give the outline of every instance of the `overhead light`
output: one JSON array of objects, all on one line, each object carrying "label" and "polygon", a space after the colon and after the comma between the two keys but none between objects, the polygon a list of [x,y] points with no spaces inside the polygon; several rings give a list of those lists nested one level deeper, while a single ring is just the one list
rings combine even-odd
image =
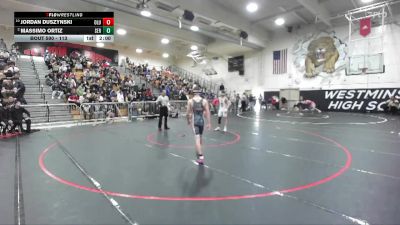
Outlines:
[{"label": "overhead light", "polygon": [[361,0],[362,3],[369,3],[373,2],[373,0]]},{"label": "overhead light", "polygon": [[194,45],[192,45],[191,48],[192,51],[194,51],[198,50],[198,46]]},{"label": "overhead light", "polygon": [[252,2],[248,4],[247,5],[246,7],[247,11],[248,11],[252,13],[257,11],[258,9],[258,5],[256,3]]},{"label": "overhead light", "polygon": [[164,58],[168,58],[169,56],[169,54],[167,53],[163,53],[162,56]]},{"label": "overhead light", "polygon": [[98,42],[100,43],[96,43],[96,46],[99,47],[104,47],[104,43]]},{"label": "overhead light", "polygon": [[284,19],[280,17],[281,18],[277,18],[275,21],[275,24],[279,26],[283,25],[285,22],[285,20]]},{"label": "overhead light", "polygon": [[120,28],[121,29],[117,29],[117,34],[122,35],[124,35],[128,32],[124,29]]},{"label": "overhead light", "polygon": [[136,53],[140,53],[139,54],[143,52],[143,50],[139,48],[137,48],[136,51]]},{"label": "overhead light", "polygon": [[150,11],[144,9],[144,10],[141,11],[140,14],[145,17],[150,17],[152,15]]},{"label": "overhead light", "polygon": [[169,39],[165,38],[163,38],[162,40],[161,38],[161,43],[164,44],[168,44],[170,42]]},{"label": "overhead light", "polygon": [[189,28],[193,31],[199,31],[199,27],[194,25],[193,25]]}]

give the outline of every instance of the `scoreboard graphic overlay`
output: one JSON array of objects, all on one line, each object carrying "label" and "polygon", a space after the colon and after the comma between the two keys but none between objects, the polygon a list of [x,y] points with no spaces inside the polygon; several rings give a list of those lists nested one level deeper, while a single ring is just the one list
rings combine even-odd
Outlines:
[{"label": "scoreboard graphic overlay", "polygon": [[15,42],[114,42],[114,12],[14,12],[14,38]]}]

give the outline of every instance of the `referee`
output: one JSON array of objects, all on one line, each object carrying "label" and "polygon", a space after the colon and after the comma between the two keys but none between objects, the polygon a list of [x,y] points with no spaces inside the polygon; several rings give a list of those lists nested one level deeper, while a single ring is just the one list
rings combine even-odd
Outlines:
[{"label": "referee", "polygon": [[165,117],[164,122],[164,129],[166,130],[171,129],[167,126],[168,112],[169,98],[170,97],[166,96],[166,92],[167,91],[163,90],[161,95],[158,97],[156,101],[160,108],[159,122],[158,127],[161,132],[162,121],[162,117]]}]

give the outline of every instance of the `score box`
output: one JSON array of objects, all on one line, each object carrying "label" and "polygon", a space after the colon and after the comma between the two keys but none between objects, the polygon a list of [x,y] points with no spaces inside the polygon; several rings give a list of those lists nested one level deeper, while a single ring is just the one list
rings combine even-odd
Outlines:
[{"label": "score box", "polygon": [[114,18],[103,18],[103,26],[114,26]]},{"label": "score box", "polygon": [[105,35],[110,35],[114,34],[114,27],[112,26],[103,26],[102,34]]}]

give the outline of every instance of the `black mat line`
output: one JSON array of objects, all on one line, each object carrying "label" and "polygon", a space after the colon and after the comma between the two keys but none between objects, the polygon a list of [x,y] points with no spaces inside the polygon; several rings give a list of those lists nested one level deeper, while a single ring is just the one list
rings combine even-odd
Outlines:
[{"label": "black mat line", "polygon": [[127,224],[134,225],[138,225],[138,223],[131,219],[130,215],[123,211],[117,201],[115,200],[106,193],[103,190],[100,183],[93,178],[70,153],[58,140],[51,135],[49,135],[49,137],[55,140],[61,150],[76,167],[92,184],[108,201],[112,206],[120,215],[126,222]]},{"label": "black mat line", "polygon": [[15,180],[14,191],[14,210],[15,224],[18,225],[25,225],[25,213],[24,206],[23,189],[22,182],[21,161],[20,140],[18,136],[17,135],[15,142],[16,142],[15,149],[15,175],[14,182]]}]

